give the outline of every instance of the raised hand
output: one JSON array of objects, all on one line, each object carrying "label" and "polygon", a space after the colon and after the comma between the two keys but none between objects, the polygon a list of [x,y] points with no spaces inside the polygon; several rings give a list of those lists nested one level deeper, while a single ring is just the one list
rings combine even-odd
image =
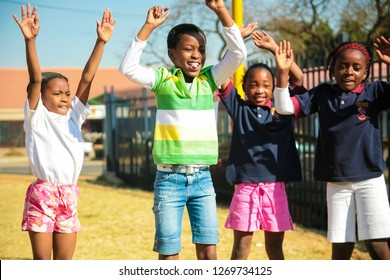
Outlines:
[{"label": "raised hand", "polygon": [[241,37],[244,39],[248,38],[254,31],[257,27],[257,22],[252,22],[245,26],[241,28],[240,29]]},{"label": "raised hand", "polygon": [[283,40],[276,49],[275,56],[279,72],[280,71],[285,71],[290,69],[294,61],[293,52],[290,42]]},{"label": "raised hand", "polygon": [[112,12],[108,9],[106,9],[103,13],[102,20],[100,23],[97,19],[96,21],[97,25],[97,30],[98,38],[105,42],[108,42],[113,34],[114,28],[117,22],[117,20],[113,20],[112,16]]},{"label": "raised hand", "polygon": [[169,14],[167,11],[170,9],[166,7],[164,8],[163,8],[159,6],[155,6],[148,10],[148,12],[146,22],[146,24],[148,24],[155,28],[159,26],[164,23],[167,18],[168,18]]},{"label": "raised hand", "polygon": [[278,47],[277,43],[274,40],[269,34],[264,31],[260,32],[258,31],[254,31],[251,36],[254,43],[259,48],[267,50],[275,54],[276,50]]},{"label": "raised hand", "polygon": [[382,61],[387,64],[390,64],[390,38],[387,38],[387,39],[383,36],[381,36],[377,38],[373,45],[376,49],[376,52],[381,61]]},{"label": "raised hand", "polygon": [[225,5],[223,0],[205,0],[206,5],[212,10],[215,12],[216,12],[222,8],[225,8]]},{"label": "raised hand", "polygon": [[40,26],[39,25],[39,16],[37,13],[37,7],[33,7],[32,12],[30,4],[27,4],[27,15],[25,9],[25,8],[22,4],[21,9],[21,14],[22,20],[20,21],[14,13],[13,17],[15,21],[19,26],[22,32],[25,39],[29,39],[34,38],[38,35]]}]

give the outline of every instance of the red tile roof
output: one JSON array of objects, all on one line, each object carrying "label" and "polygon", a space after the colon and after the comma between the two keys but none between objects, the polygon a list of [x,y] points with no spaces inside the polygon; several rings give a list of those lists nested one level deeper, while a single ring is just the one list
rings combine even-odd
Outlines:
[{"label": "red tile roof", "polygon": [[[26,89],[28,82],[28,73],[26,68],[0,68],[0,83],[1,87],[0,100],[0,109],[18,109],[23,108],[26,95]],[[115,68],[99,68],[93,81],[90,95],[90,99],[104,93],[105,86],[109,92],[112,86],[115,91],[121,91],[121,92],[139,88],[141,87],[131,82],[126,78]],[[71,93],[75,93],[82,72],[82,68],[46,68],[41,71],[52,71],[61,73],[68,78],[70,87]]]}]

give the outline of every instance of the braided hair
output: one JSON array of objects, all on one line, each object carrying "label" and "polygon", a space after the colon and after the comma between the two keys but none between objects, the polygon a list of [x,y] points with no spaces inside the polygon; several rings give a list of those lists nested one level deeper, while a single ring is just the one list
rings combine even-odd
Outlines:
[{"label": "braided hair", "polygon": [[330,80],[332,80],[334,72],[335,63],[337,58],[341,52],[347,49],[353,49],[358,50],[365,56],[367,64],[367,72],[366,76],[363,81],[364,81],[369,77],[370,73],[370,66],[372,58],[372,55],[370,50],[366,45],[358,43],[359,42],[345,42],[341,44],[338,47],[330,53],[327,58],[327,67],[329,70],[329,76]]}]

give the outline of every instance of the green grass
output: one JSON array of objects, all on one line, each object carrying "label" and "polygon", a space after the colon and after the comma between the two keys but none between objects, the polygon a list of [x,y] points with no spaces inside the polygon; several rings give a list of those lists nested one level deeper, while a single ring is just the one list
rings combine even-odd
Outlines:
[{"label": "green grass", "polygon": [[[73,260],[156,260],[157,254],[152,251],[154,230],[154,219],[152,211],[153,193],[137,189],[121,188],[100,185],[82,177],[79,182],[80,191],[79,206],[79,213],[82,229],[78,234],[76,249]],[[0,259],[7,260],[31,259],[31,250],[27,232],[20,231],[20,224],[22,215],[25,192],[29,183],[35,179],[31,176],[0,174],[0,210],[1,214],[0,225]],[[286,232],[284,247],[286,259],[295,260],[324,260],[329,259],[331,246],[326,240],[325,233],[295,225],[294,230]],[[226,260],[230,259],[230,253],[233,240],[232,231],[223,227],[228,212],[228,208],[220,206],[218,211],[220,234],[220,242],[217,247],[218,259]],[[183,225],[182,250],[179,259],[188,260],[195,260],[196,258],[194,246],[191,241],[191,234],[187,215],[185,215]],[[267,259],[264,247],[263,233],[259,231],[254,234],[250,259]],[[361,250],[361,246],[357,246],[352,259],[369,259],[369,255]]]}]

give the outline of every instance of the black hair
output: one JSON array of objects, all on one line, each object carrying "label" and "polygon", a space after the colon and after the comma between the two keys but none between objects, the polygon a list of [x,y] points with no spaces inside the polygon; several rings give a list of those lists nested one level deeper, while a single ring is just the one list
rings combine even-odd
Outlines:
[{"label": "black hair", "polygon": [[242,86],[244,87],[246,81],[248,77],[248,73],[253,69],[256,68],[264,69],[270,72],[272,79],[272,84],[273,86],[272,91],[274,90],[275,86],[275,77],[273,72],[270,67],[266,64],[262,63],[256,63],[252,65],[245,71],[245,73],[243,77]]},{"label": "black hair", "polygon": [[370,49],[364,44],[363,44],[356,42],[343,42],[329,54],[326,61],[326,65],[329,72],[329,79],[331,80],[333,79],[335,63],[338,56],[342,50],[349,49],[355,49],[360,51],[365,55],[367,63],[367,67],[366,69],[367,73],[365,79],[364,77],[363,82],[367,80],[370,75],[370,67],[372,59],[372,54]]},{"label": "black hair", "polygon": [[[56,78],[63,79],[67,81],[68,83],[68,78],[59,73],[55,72],[42,72],[41,75],[42,75],[41,88],[41,93],[43,93],[49,81]],[[27,86],[27,92],[28,92],[30,84],[30,82]]]},{"label": "black hair", "polygon": [[66,80],[68,83],[68,78],[59,73],[55,72],[42,72],[41,92],[41,94],[46,87],[49,81],[50,81],[57,78]]},{"label": "black hair", "polygon": [[188,23],[185,23],[177,25],[176,26],[172,28],[168,34],[167,39],[167,45],[168,49],[172,49],[175,48],[180,39],[183,34],[190,34],[196,33],[201,34],[204,38],[206,41],[206,37],[202,29],[197,26],[193,24]]}]

